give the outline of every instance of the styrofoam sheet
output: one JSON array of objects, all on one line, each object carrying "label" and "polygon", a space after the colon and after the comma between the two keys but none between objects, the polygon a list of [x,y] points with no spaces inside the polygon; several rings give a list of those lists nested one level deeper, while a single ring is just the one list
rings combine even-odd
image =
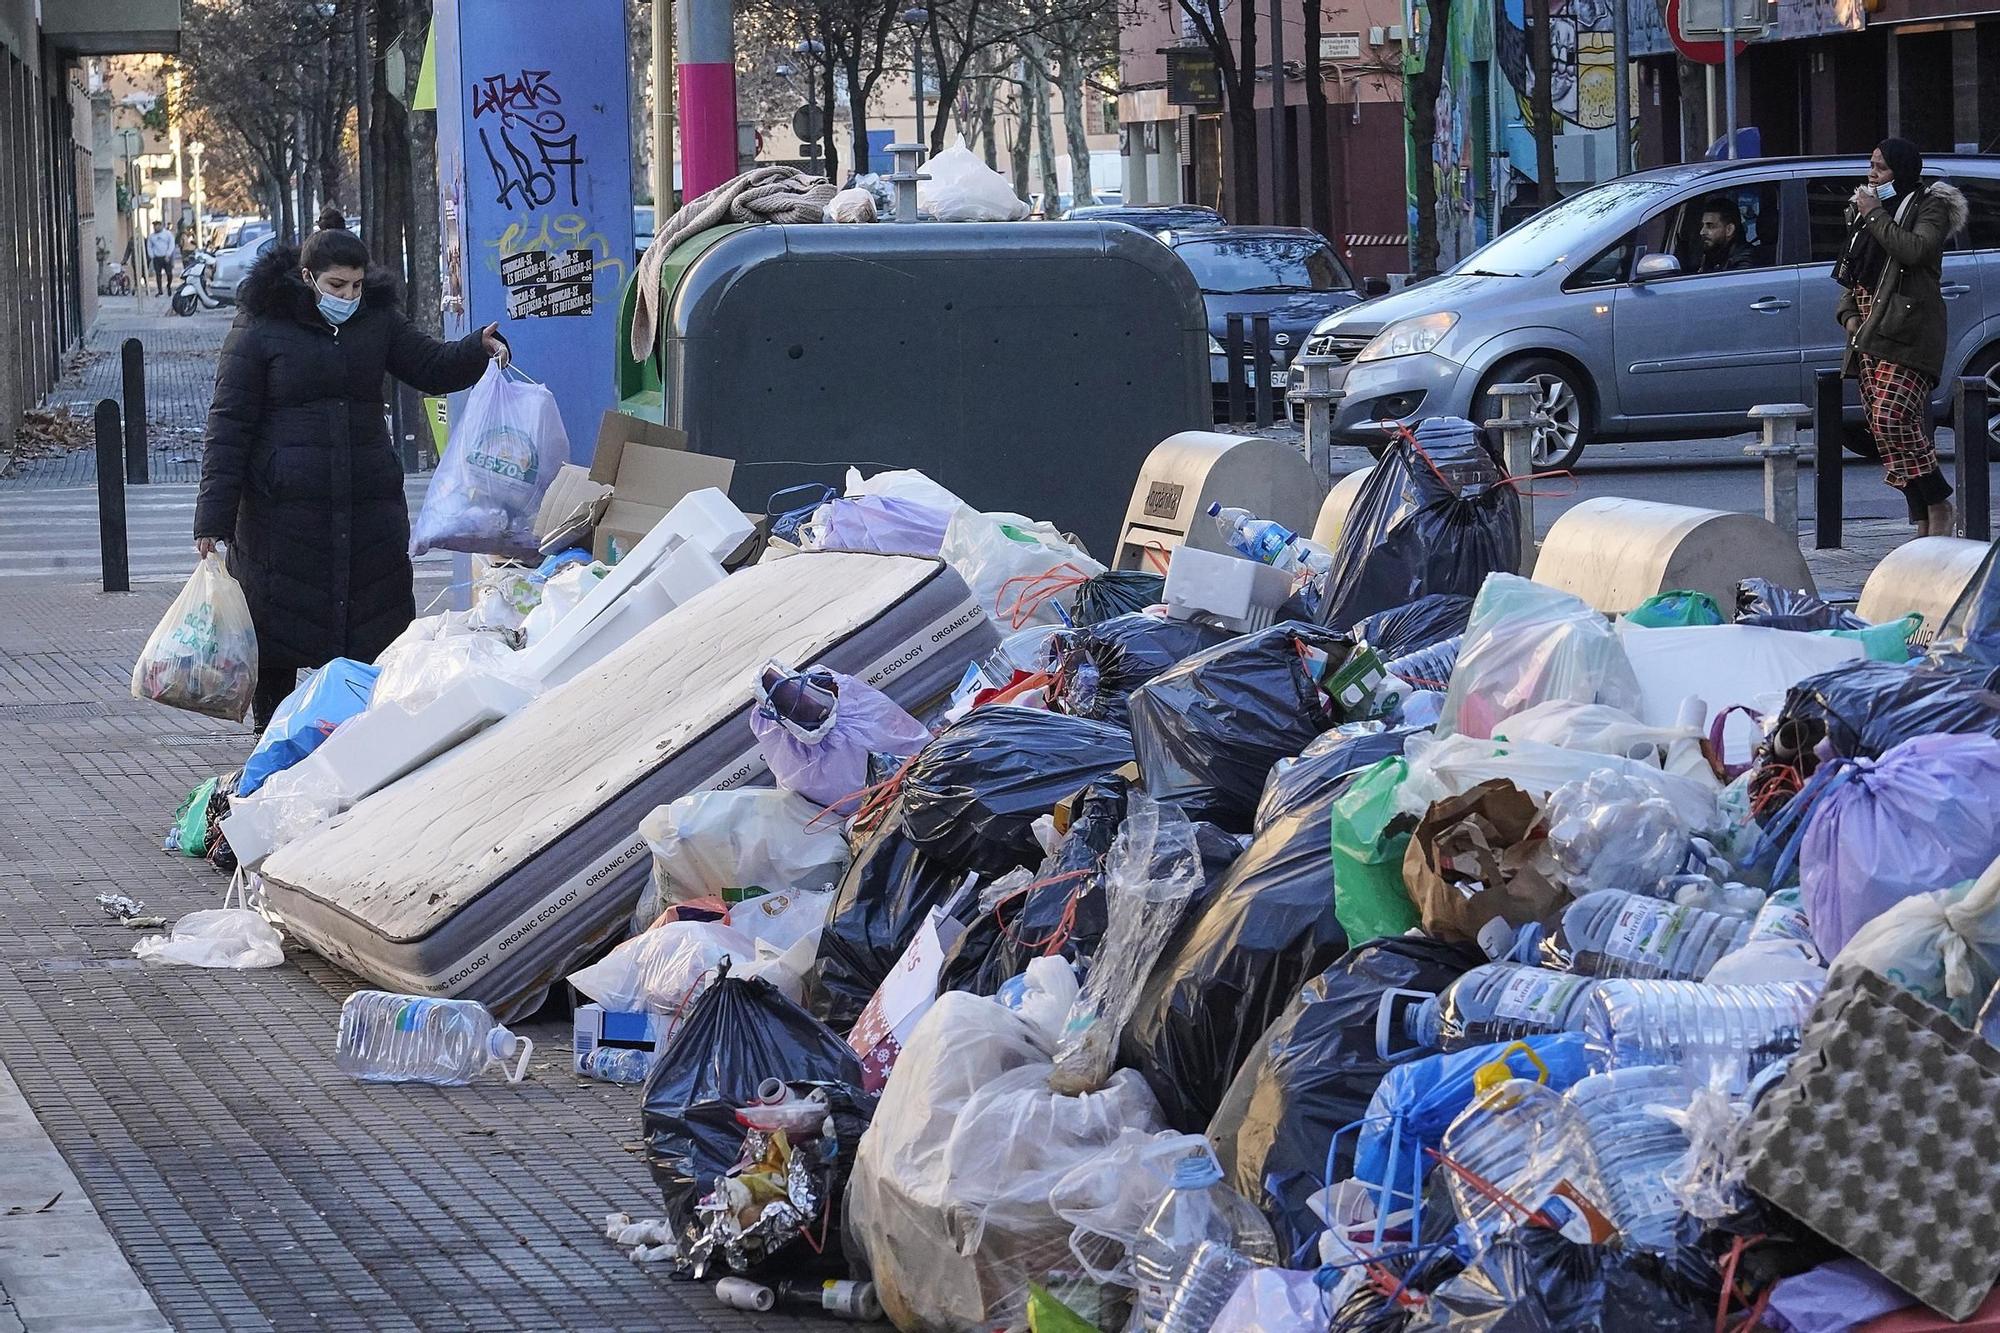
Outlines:
[{"label": "styrofoam sheet", "polygon": [[[1775,710],[1792,684],[1864,656],[1856,640],[1759,626],[1733,625],[1650,628],[1619,622],[1618,632],[1641,688],[1640,718],[1651,726],[1674,727],[1684,700],[1691,696],[1703,699],[1710,721],[1727,708],[1743,704],[1764,713]],[[1734,763],[1747,762],[1755,730],[1739,716],[1725,733],[1725,760]]]}]

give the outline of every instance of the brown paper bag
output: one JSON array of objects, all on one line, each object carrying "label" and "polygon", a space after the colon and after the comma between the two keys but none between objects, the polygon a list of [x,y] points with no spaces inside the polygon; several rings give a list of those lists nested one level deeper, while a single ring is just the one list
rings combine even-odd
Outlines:
[{"label": "brown paper bag", "polygon": [[1418,824],[1404,857],[1404,877],[1426,933],[1445,941],[1477,943],[1493,958],[1505,954],[1518,928],[1534,921],[1553,928],[1571,898],[1556,880],[1538,805],[1529,795],[1504,778],[1483,783],[1460,795],[1434,802]]}]

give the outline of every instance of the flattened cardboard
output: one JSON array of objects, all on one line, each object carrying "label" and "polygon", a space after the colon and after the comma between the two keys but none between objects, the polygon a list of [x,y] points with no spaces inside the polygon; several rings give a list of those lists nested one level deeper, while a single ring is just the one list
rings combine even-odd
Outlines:
[{"label": "flattened cardboard", "polygon": [[712,487],[726,492],[733,477],[734,460],[687,452],[688,438],[682,431],[609,410],[603,415],[589,476],[593,481],[613,486],[612,497],[597,522],[592,555],[601,560],[629,553],[678,501],[690,493]]}]

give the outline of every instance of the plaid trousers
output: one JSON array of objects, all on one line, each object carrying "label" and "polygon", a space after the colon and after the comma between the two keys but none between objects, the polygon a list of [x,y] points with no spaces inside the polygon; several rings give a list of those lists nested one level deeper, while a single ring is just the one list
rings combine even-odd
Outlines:
[{"label": "plaid trousers", "polygon": [[[1861,361],[1860,390],[1868,430],[1880,449],[1889,485],[1900,489],[1919,476],[1938,471],[1939,464],[1930,431],[1929,395],[1937,381],[1910,368],[1862,354]],[[1872,293],[1858,285],[1854,290],[1862,320],[1866,320],[1872,308]]]}]

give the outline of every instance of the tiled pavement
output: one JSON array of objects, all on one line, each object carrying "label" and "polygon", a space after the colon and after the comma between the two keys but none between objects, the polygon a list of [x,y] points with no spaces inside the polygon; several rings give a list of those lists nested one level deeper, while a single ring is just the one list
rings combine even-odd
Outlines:
[{"label": "tiled pavement", "polygon": [[0,1057],[166,1317],[180,1330],[803,1329],[793,1318],[727,1313],[705,1291],[632,1264],[600,1237],[605,1212],[655,1213],[659,1197],[632,1146],[638,1136],[638,1091],[577,1079],[566,1071],[567,1026],[559,1019],[524,1026],[538,1046],[531,1078],[517,1087],[492,1078],[465,1089],[363,1085],[338,1074],[330,1058],[340,999],[359,982],[302,950],[277,969],[244,973],[142,967],[129,955],[135,933],[105,919],[94,900],[98,892],[126,892],[169,918],[219,902],[225,879],[206,865],[161,853],[158,841],[179,799],[205,776],[237,766],[250,746],[247,730],[129,699],[129,665],[175,590],[173,581],[145,582],[131,595],[103,595],[79,580],[0,581],[0,934]]}]

